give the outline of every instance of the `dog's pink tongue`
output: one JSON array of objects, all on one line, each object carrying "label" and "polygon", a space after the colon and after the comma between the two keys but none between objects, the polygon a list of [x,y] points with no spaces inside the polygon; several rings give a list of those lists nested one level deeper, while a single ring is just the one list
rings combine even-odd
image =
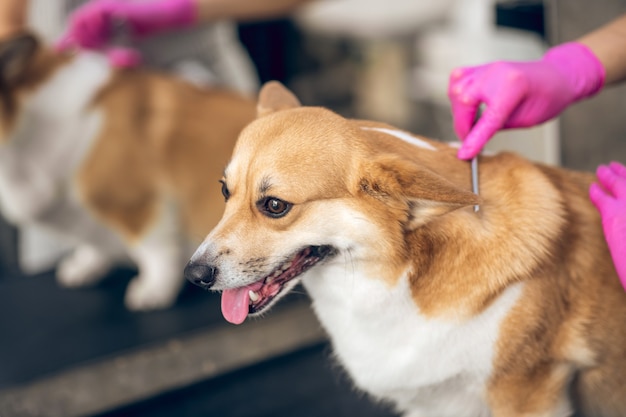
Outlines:
[{"label": "dog's pink tongue", "polygon": [[243,288],[236,289],[224,290],[222,293],[221,303],[222,313],[225,319],[232,324],[240,324],[244,322],[248,314],[249,308],[249,287],[241,287]]}]

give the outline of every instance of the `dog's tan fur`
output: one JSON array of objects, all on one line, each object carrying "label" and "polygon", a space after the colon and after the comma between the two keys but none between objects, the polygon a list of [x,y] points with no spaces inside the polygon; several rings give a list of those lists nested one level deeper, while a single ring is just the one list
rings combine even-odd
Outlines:
[{"label": "dog's tan fur", "polygon": [[[137,289],[134,296],[127,295],[127,305],[134,310],[166,307],[174,301],[183,281],[182,268],[188,253],[183,248],[189,239],[195,244],[217,223],[223,211],[223,199],[214,184],[220,179],[239,132],[255,116],[255,101],[227,89],[196,87],[175,77],[144,69],[118,71],[109,68],[104,58],[85,54],[76,56],[58,54],[43,46],[28,32],[19,32],[0,42],[0,97],[0,153],[15,166],[2,173],[4,195],[0,195],[0,202],[13,203],[19,208],[7,214],[15,223],[42,222],[65,233],[72,234],[67,226],[77,214],[60,208],[64,204],[74,210],[80,205],[80,216],[88,223],[94,220],[116,235],[139,268],[140,278],[135,281],[151,290]],[[47,145],[37,132],[39,120],[61,127],[66,137],[55,137],[49,140],[67,141],[57,156],[69,167],[31,163],[31,157],[44,158],[36,143]],[[66,285],[77,285],[96,279],[88,265],[76,265],[69,267],[70,278],[59,277]],[[65,94],[84,95],[88,101],[71,115],[55,111],[54,106],[63,107]],[[57,77],[66,71],[90,81],[64,82]],[[45,178],[47,185],[37,190],[33,181],[23,175]],[[97,121],[92,129],[77,130],[89,117]],[[19,207],[38,206],[32,214],[22,215]],[[92,248],[103,252],[102,262],[109,264],[107,248]],[[143,269],[151,269],[164,277],[153,279]],[[85,152],[75,164],[73,153],[83,148]],[[53,84],[55,88],[42,99],[41,91]],[[80,225],[81,219],[75,218],[76,229],[88,230]],[[58,104],[50,97],[58,93]],[[31,194],[22,196],[20,190],[27,190]],[[104,75],[89,75],[90,70]],[[89,254],[99,257],[90,248]]]},{"label": "dog's tan fur", "polygon": [[[427,323],[455,323],[459,326],[485,316],[485,329],[494,309],[517,288],[520,292],[497,325],[497,332],[482,345],[476,347],[471,337],[465,339],[468,356],[493,347],[493,355],[481,396],[494,417],[566,416],[572,403],[590,416],[626,417],[626,296],[619,283],[602,232],[600,217],[586,195],[594,175],[534,163],[511,153],[480,156],[480,197],[472,194],[469,163],[456,159],[456,149],[440,142],[420,139],[434,150],[423,150],[383,131],[394,127],[369,121],[347,120],[323,108],[301,107],[293,95],[276,82],[263,88],[258,105],[259,117],[242,132],[224,177],[230,193],[224,216],[189,263],[214,266],[214,289],[223,290],[260,283],[274,268],[278,258],[291,255],[298,239],[312,245],[328,242],[350,240],[349,248],[332,261],[333,275],[324,275],[332,266],[316,265],[302,276],[319,317],[330,334],[338,356],[359,387],[394,404],[408,416],[439,415],[437,409],[421,409],[416,387],[394,387],[394,374],[368,381],[370,375],[390,369],[397,353],[411,347],[385,342],[394,329],[402,329],[412,318],[380,322],[375,333],[357,334],[364,344],[345,334],[386,316],[386,309],[400,308],[403,301],[370,311],[365,323],[364,307],[341,301],[342,296],[356,298],[361,288],[382,286],[401,295],[404,279],[417,317]],[[268,195],[294,204],[287,215],[273,219],[260,213],[258,202]],[[387,349],[388,364],[354,358],[371,347],[373,355]],[[360,229],[334,220],[343,212],[354,213]],[[343,279],[337,274],[354,275],[346,290],[327,290]],[[380,294],[363,290],[365,303],[374,303]],[[484,415],[461,407],[456,415]],[[412,369],[413,374],[428,373],[429,369]],[[471,209],[476,202],[481,205],[478,214]],[[334,268],[344,258],[347,266]],[[408,327],[405,334],[420,330]]]},{"label": "dog's tan fur", "polygon": [[111,116],[93,150],[78,173],[79,187],[86,203],[103,219],[131,239],[139,238],[151,223],[163,193],[170,195],[181,204],[187,231],[195,233],[208,230],[217,223],[223,210],[223,199],[219,190],[209,179],[219,179],[234,145],[234,140],[244,125],[254,117],[254,107],[250,100],[227,90],[215,90],[208,94],[184,82],[160,75],[142,71],[130,71],[119,75],[99,96],[94,104]]}]

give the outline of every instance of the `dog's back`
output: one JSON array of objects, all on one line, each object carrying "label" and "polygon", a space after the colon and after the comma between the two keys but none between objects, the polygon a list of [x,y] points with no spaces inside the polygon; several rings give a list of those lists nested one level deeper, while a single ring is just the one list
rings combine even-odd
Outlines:
[{"label": "dog's back", "polygon": [[164,192],[181,205],[187,229],[198,238],[207,233],[217,222],[223,210],[223,200],[217,182],[229,157],[238,133],[253,117],[255,109],[253,100],[231,91],[217,88],[201,89],[171,77],[144,70],[121,72],[99,95],[94,104],[111,118],[101,133],[101,137],[78,173],[78,180],[88,203],[100,214],[115,223],[122,216],[130,232],[135,224],[127,220],[128,208],[145,212],[140,217],[149,223],[151,207]]},{"label": "dog's back", "polygon": [[[614,417],[626,415],[626,293],[622,289],[605,242],[599,214],[588,198],[589,187],[594,180],[594,175],[552,167],[536,165],[537,172],[544,176],[551,186],[547,188],[537,187],[536,194],[545,199],[556,198],[561,206],[559,227],[554,230],[545,229],[552,243],[549,250],[532,271],[524,280],[524,293],[503,324],[498,342],[499,350],[491,383],[491,402],[506,409],[517,403],[519,409],[540,407],[541,401],[553,401],[563,395],[560,386],[567,386],[570,382],[573,401],[585,416],[599,416]],[[528,376],[522,381],[516,379],[515,374]]]},{"label": "dog's back", "polygon": [[[599,214],[588,198],[589,187],[595,179],[593,175],[564,169],[538,165],[537,169],[550,181],[562,202],[563,224],[553,237],[554,245],[550,254],[525,283],[525,294],[507,319],[500,336],[501,352],[498,362],[504,376],[509,366],[521,368],[514,371],[529,375],[536,374],[537,386],[531,380],[526,388],[516,387],[516,394],[502,396],[499,402],[532,401],[534,392],[549,393],[558,379],[572,380],[572,397],[578,408],[583,410],[585,416],[626,416],[626,295],[619,282],[603,235]],[[549,370],[553,373],[552,378],[545,378],[540,374]],[[501,383],[496,376],[493,381],[494,386]],[[520,398],[520,391],[528,393]]]},{"label": "dog's back", "polygon": [[[413,296],[422,311],[435,315],[454,309],[475,315],[487,308],[505,289],[518,282],[524,283],[522,295],[501,325],[488,395],[494,415],[509,415],[506,410],[525,410],[542,409],[563,395],[562,389],[570,383],[574,400],[587,416],[626,416],[626,294],[621,286],[603,235],[600,216],[588,197],[588,190],[595,177],[591,174],[533,163],[513,154],[502,153],[479,157],[482,209],[472,216],[480,223],[479,229],[452,213],[416,232],[418,242],[430,241],[436,255],[429,251],[425,256],[422,243],[414,255],[413,268],[429,271],[423,276],[414,278]],[[379,129],[371,143],[373,153],[393,152],[400,156],[409,158],[442,175],[459,187],[469,188],[469,169],[453,161],[455,152],[438,143],[424,139],[424,143],[437,149],[436,155],[390,138],[388,132],[399,131],[388,126],[358,120],[358,126]],[[561,409],[565,414],[568,406],[564,403]]]}]

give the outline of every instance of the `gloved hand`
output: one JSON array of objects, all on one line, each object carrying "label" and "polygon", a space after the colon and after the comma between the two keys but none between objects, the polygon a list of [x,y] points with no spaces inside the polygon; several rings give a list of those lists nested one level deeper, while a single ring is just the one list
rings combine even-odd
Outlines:
[{"label": "gloved hand", "polygon": [[[571,42],[550,49],[540,60],[525,62],[512,62],[500,61],[476,67],[457,68],[451,73],[448,91],[456,133],[463,142],[457,156],[462,159],[472,159],[499,129],[529,127],[542,123],[556,116],[572,103],[595,94],[603,87],[605,76],[604,67],[591,51],[583,44]],[[474,124],[478,109],[482,102],[486,108],[478,121]]]},{"label": "gloved hand", "polygon": [[625,291],[626,289],[626,167],[616,162],[612,162],[609,166],[599,166],[596,173],[600,185],[595,183],[590,188],[590,198],[600,212],[605,236],[617,271]]},{"label": "gloved hand", "polygon": [[138,53],[129,48],[111,50],[109,46],[115,33],[115,25],[120,24],[124,26],[132,37],[140,38],[173,29],[191,26],[197,21],[197,6],[195,0],[162,0],[144,1],[122,0],[93,0],[79,8],[70,16],[68,26],[64,34],[56,44],[57,50],[65,50],[79,48],[98,50],[107,53],[115,66],[125,66],[130,63],[137,62]]}]

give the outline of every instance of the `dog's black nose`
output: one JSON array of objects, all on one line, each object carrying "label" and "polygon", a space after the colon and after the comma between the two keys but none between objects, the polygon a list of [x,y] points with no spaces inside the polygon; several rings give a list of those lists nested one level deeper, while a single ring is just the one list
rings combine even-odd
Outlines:
[{"label": "dog's black nose", "polygon": [[198,263],[190,261],[185,268],[184,273],[185,278],[194,284],[199,286],[203,288],[210,288],[213,284],[217,275],[218,269],[214,266]]}]

